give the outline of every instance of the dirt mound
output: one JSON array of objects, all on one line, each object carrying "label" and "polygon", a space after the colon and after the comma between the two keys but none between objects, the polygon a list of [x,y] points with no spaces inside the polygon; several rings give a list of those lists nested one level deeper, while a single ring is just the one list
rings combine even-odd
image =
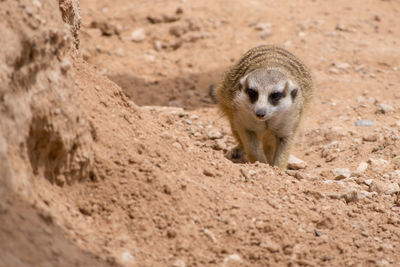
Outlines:
[{"label": "dirt mound", "polygon": [[[82,32],[78,36],[79,20],[77,1],[48,2],[19,0],[0,2],[0,28],[6,38],[1,39],[0,106],[0,192],[2,200],[0,215],[6,222],[0,232],[0,247],[7,252],[0,257],[0,265],[81,264],[87,265],[100,264],[132,266],[381,266],[395,266],[400,260],[398,253],[400,241],[400,160],[399,133],[400,129],[399,60],[396,37],[400,32],[396,25],[398,9],[391,1],[372,3],[340,1],[328,8],[325,2],[301,1],[266,5],[263,1],[244,2],[236,1],[168,1],[161,6],[159,1],[139,1],[133,5],[129,0],[105,1],[82,1]],[[264,164],[234,164],[224,156],[234,144],[227,122],[210,103],[208,88],[231,62],[249,48],[264,42],[283,44],[306,62],[313,71],[317,92],[315,101],[292,153],[305,161],[293,170],[283,172]],[[79,52],[86,61],[73,56]],[[17,195],[4,193],[11,188]],[[23,250],[12,249],[24,243]]]},{"label": "dirt mound", "polygon": [[[92,156],[90,127],[76,97],[76,92],[70,52],[74,50],[72,37],[67,25],[63,23],[59,6],[56,2],[44,3],[37,1],[1,1],[0,6],[1,11],[0,28],[2,33],[0,59],[1,63],[0,92],[0,193],[10,204],[2,215],[8,220],[3,220],[2,251],[6,251],[0,259],[0,265],[10,266],[15,265],[39,265],[43,263],[56,264],[55,260],[60,260],[59,264],[66,266],[73,263],[97,262],[83,254],[68,241],[64,240],[62,231],[53,226],[45,229],[54,229],[54,234],[41,234],[41,224],[30,207],[24,204],[13,195],[2,195],[11,190],[20,193],[30,202],[36,204],[41,194],[45,194],[41,183],[57,184],[61,186],[83,180],[90,177]],[[53,239],[55,252],[50,253]],[[68,18],[69,10],[62,13]]]},{"label": "dirt mound", "polygon": [[92,160],[90,127],[80,107],[76,94],[72,64],[73,59],[70,55],[73,41],[67,25],[63,23],[58,4],[54,3],[45,6],[38,1],[2,1],[2,9],[1,28],[3,33],[2,44],[3,49],[0,56],[3,66],[1,85],[1,139],[5,140],[7,146],[2,150],[7,154],[10,179],[8,183],[12,183],[17,191],[24,191],[27,195],[31,190],[31,174],[43,176],[53,183],[71,183],[89,176]]}]

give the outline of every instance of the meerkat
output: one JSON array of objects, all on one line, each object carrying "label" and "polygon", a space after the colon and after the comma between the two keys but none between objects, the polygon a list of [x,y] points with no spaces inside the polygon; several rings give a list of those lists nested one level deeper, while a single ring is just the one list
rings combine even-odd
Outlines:
[{"label": "meerkat", "polygon": [[251,49],[242,56],[226,73],[214,91],[220,110],[229,120],[232,132],[238,144],[233,150],[233,157],[239,157],[244,153],[250,163],[257,161],[281,168],[286,170],[290,149],[301,119],[312,98],[313,87],[310,73],[306,66],[292,54],[285,49],[275,46],[262,45]]}]

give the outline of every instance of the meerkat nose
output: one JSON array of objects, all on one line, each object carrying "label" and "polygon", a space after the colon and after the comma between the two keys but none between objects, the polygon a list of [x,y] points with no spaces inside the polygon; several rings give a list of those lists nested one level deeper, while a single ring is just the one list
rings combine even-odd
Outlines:
[{"label": "meerkat nose", "polygon": [[264,109],[260,109],[256,111],[256,116],[259,118],[263,118],[265,116],[266,112],[266,110]]}]

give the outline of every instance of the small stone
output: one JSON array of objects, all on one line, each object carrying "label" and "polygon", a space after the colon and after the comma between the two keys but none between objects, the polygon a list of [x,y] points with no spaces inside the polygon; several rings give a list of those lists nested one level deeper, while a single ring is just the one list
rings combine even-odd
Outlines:
[{"label": "small stone", "polygon": [[176,25],[172,26],[169,30],[169,33],[174,36],[179,38],[180,37],[185,34],[188,30],[187,28],[182,26],[183,25]]},{"label": "small stone", "polygon": [[400,191],[400,185],[397,183],[388,183],[388,185],[387,183],[383,189],[383,193],[387,195],[398,194]]},{"label": "small stone", "polygon": [[145,40],[146,36],[145,31],[141,28],[140,28],[136,30],[131,33],[130,40],[134,42],[141,42]]},{"label": "small stone", "polygon": [[329,72],[335,74],[339,74],[339,70],[338,69],[334,67],[330,67],[328,70]]},{"label": "small stone", "polygon": [[370,184],[369,185],[369,191],[371,192],[375,192],[379,194],[383,192],[383,190],[382,183],[372,180]]},{"label": "small stone", "polygon": [[270,31],[272,26],[271,23],[258,23],[254,25],[254,28],[259,31],[263,31],[268,30]]},{"label": "small stone", "polygon": [[248,175],[253,176],[256,174],[256,171],[252,170],[249,170],[248,173]]},{"label": "small stone", "polygon": [[335,65],[333,66],[336,66],[336,68],[346,70],[351,67],[350,66],[348,63],[344,63],[338,62],[333,64]]},{"label": "small stone", "polygon": [[38,0],[33,0],[32,3],[39,8],[43,7],[42,6],[41,2]]},{"label": "small stone", "polygon": [[224,258],[223,262],[223,266],[229,266],[228,263],[229,262],[234,262],[241,263],[243,261],[241,257],[237,254],[230,254],[230,255],[225,258]]},{"label": "small stone", "polygon": [[294,170],[305,169],[307,165],[306,164],[304,161],[298,158],[293,155],[290,155],[288,161],[288,165],[286,166],[290,169]]},{"label": "small stone", "polygon": [[208,229],[204,229],[204,234],[214,243],[218,242],[217,241],[214,234],[213,233],[213,232]]},{"label": "small stone", "polygon": [[207,169],[204,169],[203,172],[203,174],[209,177],[213,177],[214,175],[214,173]]},{"label": "small stone", "polygon": [[363,136],[362,140],[368,142],[373,142],[377,141],[378,137],[377,134],[368,134],[370,135]]},{"label": "small stone", "polygon": [[369,127],[374,126],[374,121],[370,120],[358,120],[357,122],[356,120],[355,126]]},{"label": "small stone", "polygon": [[163,48],[163,43],[161,41],[157,40],[154,42],[154,47],[156,51],[161,51]]},{"label": "small stone", "polygon": [[383,159],[379,158],[380,159],[369,158],[367,162],[373,166],[377,167],[381,167],[385,166],[389,164],[389,162]]},{"label": "small stone", "polygon": [[394,108],[391,106],[387,104],[381,103],[377,106],[376,111],[376,113],[379,114],[386,114],[394,111]]},{"label": "small stone", "polygon": [[122,262],[126,263],[125,264],[129,263],[130,264],[134,264],[135,262],[134,256],[130,253],[131,252],[126,251],[124,252],[123,252],[121,256]]},{"label": "small stone", "polygon": [[342,187],[344,187],[344,183],[342,181],[334,180],[326,180],[324,181],[323,182],[323,183],[328,185],[329,184],[336,184]]},{"label": "small stone", "polygon": [[298,171],[297,173],[296,171],[295,178],[299,180],[307,179],[311,180],[310,176],[307,174],[303,172]]},{"label": "small stone", "polygon": [[174,261],[172,265],[172,267],[186,267],[186,264],[184,260],[179,259],[175,261]]},{"label": "small stone", "polygon": [[375,192],[368,192],[364,190],[361,190],[360,192],[360,196],[358,197],[362,198],[366,198],[365,197],[369,199],[370,199],[374,198],[372,197],[378,194]]},{"label": "small stone", "polygon": [[71,69],[72,65],[72,63],[67,59],[63,59],[61,63],[60,62],[60,67],[62,72],[65,73],[70,69]]},{"label": "small stone", "polygon": [[299,180],[308,179],[310,179],[309,175],[308,175],[305,173],[298,171],[291,170],[287,170],[286,173],[287,174]]},{"label": "small stone", "polygon": [[221,132],[214,128],[212,128],[208,130],[207,133],[208,136],[211,140],[218,139],[222,138],[223,136]]},{"label": "small stone", "polygon": [[271,35],[272,33],[272,31],[270,30],[264,30],[260,35],[260,37],[261,39],[265,39]]},{"label": "small stone", "polygon": [[168,195],[171,195],[171,189],[168,185],[164,185],[163,188],[163,192]]},{"label": "small stone", "polygon": [[321,237],[321,232],[317,229],[314,229],[315,236],[319,237],[320,235]]},{"label": "small stone", "polygon": [[342,31],[346,31],[347,30],[345,26],[342,24],[337,24],[335,28],[335,30]]},{"label": "small stone", "polygon": [[168,231],[167,229],[167,236],[169,239],[173,239],[177,236],[177,232],[173,230],[169,229]]},{"label": "small stone", "polygon": [[182,145],[178,142],[175,142],[171,145],[174,147],[181,150],[182,149]]},{"label": "small stone", "polygon": [[350,191],[342,195],[342,198],[344,198],[346,202],[346,203],[357,202],[358,200],[358,194],[356,190],[350,190]]},{"label": "small stone", "polygon": [[364,173],[367,169],[369,165],[366,162],[362,161],[358,166],[356,170],[357,173]]},{"label": "small stone", "polygon": [[340,180],[348,178],[351,176],[351,173],[349,169],[347,168],[336,168],[332,170],[331,171],[334,176],[335,180]]},{"label": "small stone", "polygon": [[184,12],[182,7],[178,7],[175,12],[177,14],[183,14],[183,12]]},{"label": "small stone", "polygon": [[364,181],[364,185],[365,184],[369,186],[372,184],[373,180],[372,179],[368,179]]},{"label": "small stone", "polygon": [[279,244],[276,243],[270,240],[267,240],[266,242],[265,240],[263,246],[269,251],[272,253],[274,253],[279,252],[280,248]]},{"label": "small stone", "polygon": [[90,25],[91,28],[95,28],[99,29],[104,36],[110,36],[116,34],[118,35],[120,33],[117,27],[109,22],[110,21],[106,21],[100,20],[102,21],[92,21]]},{"label": "small stone", "polygon": [[219,150],[226,150],[227,148],[226,143],[221,139],[217,139],[215,142],[215,143],[213,147],[214,149]]}]

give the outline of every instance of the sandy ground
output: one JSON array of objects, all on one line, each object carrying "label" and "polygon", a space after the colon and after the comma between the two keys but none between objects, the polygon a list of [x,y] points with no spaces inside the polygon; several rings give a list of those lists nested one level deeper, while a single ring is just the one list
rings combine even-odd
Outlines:
[{"label": "sandy ground", "polygon": [[[94,264],[137,266],[397,266],[400,262],[400,81],[400,26],[400,5],[398,1],[337,0],[333,5],[323,1],[231,1],[81,0],[80,58],[74,59],[72,65],[79,107],[89,123],[92,138],[93,168],[87,179],[70,184],[49,179],[35,172],[32,187],[31,207],[19,208],[19,197],[8,197],[7,208],[0,207],[0,217],[11,219],[1,230],[0,237],[8,241],[15,232],[21,232],[22,238],[14,240],[15,244],[26,242],[23,233],[29,234],[30,229],[41,229],[28,244],[50,239],[49,243],[40,243],[40,252],[30,261],[14,251],[0,259],[6,266],[40,264],[44,262],[56,267],[62,259],[65,265]],[[315,97],[291,153],[305,162],[301,169],[284,172],[261,163],[241,164],[231,162],[224,154],[235,145],[227,120],[219,114],[209,95],[209,86],[218,82],[223,72],[247,50],[259,44],[276,44],[286,48],[303,60],[311,69],[315,86]],[[35,222],[27,224],[20,216],[7,217],[7,213],[15,212]],[[76,256],[60,255],[60,248]],[[12,228],[12,224],[21,224],[23,229]],[[357,126],[367,120],[370,126]]]}]

